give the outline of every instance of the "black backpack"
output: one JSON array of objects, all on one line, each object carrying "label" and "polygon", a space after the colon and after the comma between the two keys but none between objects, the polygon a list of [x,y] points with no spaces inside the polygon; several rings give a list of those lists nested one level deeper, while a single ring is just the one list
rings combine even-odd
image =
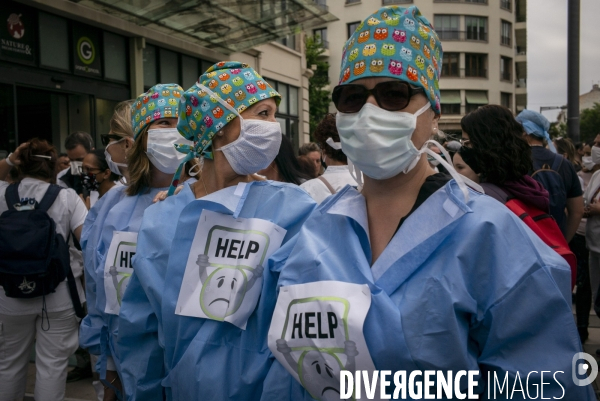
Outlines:
[{"label": "black backpack", "polygon": [[566,220],[565,211],[567,200],[567,193],[562,176],[558,172],[562,164],[564,157],[560,155],[555,155],[551,167],[547,164],[541,164],[533,160],[535,170],[530,176],[542,184],[545,189],[549,192],[549,199],[550,203],[549,208],[550,213],[556,221],[564,235],[566,227],[565,228]]},{"label": "black backpack", "polygon": [[56,287],[67,278],[70,294],[76,314],[80,318],[84,318],[84,312],[77,291],[75,280],[70,265],[69,248],[62,235],[56,233],[56,223],[47,213],[48,209],[52,206],[62,188],[51,184],[39,204],[33,199],[21,205],[18,193],[18,184],[12,184],[7,187],[5,198],[9,209],[0,215],[0,284],[3,288],[7,297],[18,298],[33,298],[43,296],[55,292]]}]

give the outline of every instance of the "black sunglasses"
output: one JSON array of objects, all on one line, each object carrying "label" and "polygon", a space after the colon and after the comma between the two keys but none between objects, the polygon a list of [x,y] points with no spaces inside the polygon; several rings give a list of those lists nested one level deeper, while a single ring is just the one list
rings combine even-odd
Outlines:
[{"label": "black sunglasses", "polygon": [[344,113],[356,113],[362,108],[371,94],[375,97],[378,105],[382,108],[389,111],[398,111],[407,107],[412,96],[416,94],[425,92],[422,87],[414,87],[407,82],[399,81],[387,81],[378,83],[373,89],[368,89],[361,85],[354,84],[340,85],[335,87],[332,94],[332,99],[338,111]]},{"label": "black sunglasses", "polygon": [[112,134],[101,134],[101,141],[103,145],[103,146],[107,146],[110,142],[112,140],[118,140],[122,139],[120,136]]}]

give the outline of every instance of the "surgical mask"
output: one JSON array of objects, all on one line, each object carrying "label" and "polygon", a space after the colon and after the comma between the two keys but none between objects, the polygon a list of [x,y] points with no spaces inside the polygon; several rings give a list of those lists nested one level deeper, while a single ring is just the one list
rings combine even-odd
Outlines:
[{"label": "surgical mask", "polygon": [[72,175],[80,175],[82,172],[82,166],[83,162],[81,161],[71,161],[70,164],[70,171]]},{"label": "surgical mask", "polygon": [[81,175],[82,181],[82,185],[89,191],[98,191],[100,183],[96,180],[97,175],[92,173],[88,173],[86,174],[82,173]]},{"label": "surgical mask", "polygon": [[591,150],[591,158],[593,163],[596,164],[600,164],[600,147],[594,146],[593,146]]},{"label": "surgical mask", "polygon": [[582,166],[587,170],[592,170],[595,165],[595,164],[592,159],[592,156],[583,156],[582,159]]},{"label": "surgical mask", "polygon": [[342,150],[355,166],[366,175],[374,179],[381,180],[393,177],[400,173],[407,173],[415,167],[419,159],[420,152],[416,148],[411,140],[412,135],[416,128],[417,118],[431,107],[429,102],[414,114],[403,112],[394,112],[385,110],[370,103],[366,103],[358,113],[336,113],[336,124],[342,145]]},{"label": "surgical mask", "polygon": [[241,118],[241,115],[220,97],[215,95],[211,90],[203,85],[198,86],[216,98],[219,103],[236,115],[240,120],[240,135],[235,141],[218,149],[213,149],[216,151],[222,151],[225,157],[235,172],[240,175],[244,175],[253,174],[269,166],[278,154],[282,140],[281,126],[279,122],[271,122],[267,121]]},{"label": "surgical mask", "polygon": [[260,120],[248,119],[244,119],[238,115],[241,124],[240,137],[233,142],[215,150],[222,151],[224,155],[234,171],[240,175],[244,175],[253,174],[269,166],[278,154],[282,139],[281,126],[278,122],[272,122]]},{"label": "surgical mask", "polygon": [[123,175],[118,167],[127,168],[127,164],[125,163],[118,163],[113,161],[111,156],[108,150],[109,147],[126,139],[125,137],[119,140],[108,144],[105,149],[105,157],[109,168],[111,172],[120,176],[122,176]]},{"label": "surgical mask", "polygon": [[174,174],[186,155],[177,151],[174,145],[178,144],[193,145],[193,142],[186,139],[178,132],[177,128],[164,128],[162,129],[149,129],[148,134],[147,149],[146,154],[151,163],[162,172],[166,174]]}]

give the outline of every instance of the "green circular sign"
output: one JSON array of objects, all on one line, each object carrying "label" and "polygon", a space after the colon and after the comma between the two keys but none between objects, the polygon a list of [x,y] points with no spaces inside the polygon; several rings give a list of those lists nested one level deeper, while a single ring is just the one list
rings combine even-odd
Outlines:
[{"label": "green circular sign", "polygon": [[82,63],[88,65],[94,62],[95,56],[95,48],[92,41],[86,37],[81,37],[77,43],[77,52],[78,56]]}]

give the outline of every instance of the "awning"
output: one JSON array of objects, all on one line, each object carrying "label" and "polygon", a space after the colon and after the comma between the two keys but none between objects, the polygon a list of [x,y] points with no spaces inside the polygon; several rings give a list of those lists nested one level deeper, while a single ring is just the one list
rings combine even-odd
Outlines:
[{"label": "awning", "polygon": [[487,95],[487,93],[482,91],[466,91],[466,102],[469,104],[476,104],[485,105],[489,103]]},{"label": "awning", "polygon": [[313,0],[128,0],[80,0],[78,3],[147,28],[227,54],[242,51],[317,26],[339,19],[329,13],[326,5],[318,4]]},{"label": "awning", "polygon": [[461,100],[460,91],[456,90],[457,91],[449,90],[444,90],[440,91],[440,93],[441,97],[440,102],[443,104],[461,104]]}]

